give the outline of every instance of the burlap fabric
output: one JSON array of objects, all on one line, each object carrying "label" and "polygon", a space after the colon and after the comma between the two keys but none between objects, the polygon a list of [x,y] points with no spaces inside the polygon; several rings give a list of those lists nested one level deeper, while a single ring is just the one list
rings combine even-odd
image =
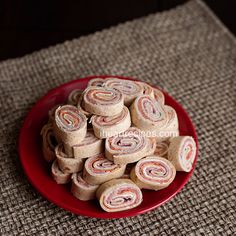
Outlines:
[{"label": "burlap fabric", "polygon": [[[0,141],[0,186],[1,190],[0,199],[0,235],[102,235],[147,235],[151,234],[166,235],[233,235],[236,229],[235,225],[236,219],[235,207],[236,197],[236,118],[236,44],[234,38],[219,22],[202,2],[193,0],[175,9],[136,20],[100,32],[31,54],[19,59],[9,60],[0,63],[1,108]],[[160,86],[166,90],[185,107],[196,126],[200,144],[199,160],[193,176],[181,192],[172,200],[155,210],[140,216],[122,219],[110,220],[102,220],[78,216],[61,209],[40,196],[28,182],[21,168],[17,151],[17,141],[20,127],[25,116],[34,103],[51,88],[79,76],[83,77],[94,74],[109,74],[136,77]]]}]

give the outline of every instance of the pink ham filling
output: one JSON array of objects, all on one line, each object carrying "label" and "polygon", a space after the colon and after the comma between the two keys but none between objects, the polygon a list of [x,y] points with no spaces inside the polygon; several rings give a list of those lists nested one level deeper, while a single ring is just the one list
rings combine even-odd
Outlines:
[{"label": "pink ham filling", "polygon": [[[88,168],[95,173],[99,174],[103,174],[109,172],[111,172],[119,168],[119,166],[110,161],[105,158],[101,157],[96,157],[98,158],[93,158],[88,164]],[[100,168],[102,169],[99,169]]]},{"label": "pink ham filling", "polygon": [[185,158],[188,162],[191,158],[192,160],[193,154],[193,148],[194,148],[193,146],[192,139],[188,138],[189,139],[186,139],[182,146],[181,152],[181,156],[183,159],[183,153],[184,149],[188,146],[190,147],[190,151],[188,152],[186,157]]},{"label": "pink ham filling", "polygon": [[[149,97],[144,96],[146,97],[141,97],[137,102],[138,109],[141,114],[144,118],[153,122],[159,122],[165,119],[164,112],[160,107],[160,110],[157,109],[157,105],[155,103],[157,102],[151,101],[153,100]],[[151,107],[151,114],[150,112],[150,111],[146,109],[148,106]],[[149,115],[152,114],[155,116],[153,116]],[[144,107],[144,111],[143,109]]]},{"label": "pink ham filling", "polygon": [[119,123],[124,119],[127,114],[127,111],[123,109],[121,113],[116,116],[105,117],[101,116],[95,116],[93,121],[95,121],[93,122],[100,126],[109,126],[114,125]]},{"label": "pink ham filling", "polygon": [[[116,103],[121,100],[122,94],[117,92],[117,91],[95,90],[89,90],[85,95],[87,100],[91,103],[97,105],[95,104],[102,105],[110,105]],[[97,94],[109,95],[113,95],[106,98],[104,95],[104,98],[103,98]]]},{"label": "pink ham filling", "polygon": [[[143,179],[153,182],[160,183],[158,184],[168,183],[173,177],[174,173],[171,167],[170,167],[165,163],[161,161],[149,161],[151,162],[146,162],[142,163],[138,166],[140,177],[141,175]],[[158,177],[158,179],[154,178],[157,177]],[[145,171],[147,172],[144,172]]]},{"label": "pink ham filling", "polygon": [[[116,189],[108,194],[109,195],[104,196],[103,201],[104,206],[108,209],[119,209],[125,207],[131,206],[135,206],[140,202],[142,198],[139,191],[132,186],[127,186],[125,187],[121,187]],[[135,199],[131,198],[133,197],[132,195],[135,195]],[[126,197],[121,195],[127,195]],[[130,193],[134,193],[131,195]],[[116,203],[118,204],[113,204]]]},{"label": "pink ham filling", "polygon": [[[146,147],[146,141],[145,143],[144,137],[130,134],[129,136],[124,134],[124,136],[118,135],[120,136],[116,136],[110,137],[108,140],[110,150],[117,151],[117,154],[128,153],[134,153],[141,150]],[[135,142],[135,146],[132,147],[132,143],[133,145]]]},{"label": "pink ham filling", "polygon": [[82,123],[85,122],[84,118],[80,115],[78,110],[77,108],[69,107],[62,107],[62,108],[58,110],[56,116],[59,118],[60,122],[65,129],[72,131],[76,130],[80,128]]}]

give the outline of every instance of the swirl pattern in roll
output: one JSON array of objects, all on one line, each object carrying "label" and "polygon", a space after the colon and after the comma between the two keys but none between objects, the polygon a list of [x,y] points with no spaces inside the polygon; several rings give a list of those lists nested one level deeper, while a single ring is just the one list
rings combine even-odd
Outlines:
[{"label": "swirl pattern in roll", "polygon": [[116,78],[109,78],[111,79],[107,79],[104,85],[105,86],[107,87],[116,89],[120,91],[124,96],[124,104],[129,107],[136,97],[143,94],[143,87],[138,82],[129,80],[124,80]]},{"label": "swirl pattern in roll", "polygon": [[109,212],[115,212],[127,210],[134,208],[141,204],[143,198],[142,197],[142,193],[141,191],[131,180],[127,179],[113,179],[101,185],[98,189],[96,193],[96,195],[99,200],[100,205],[103,210]]},{"label": "swirl pattern in roll", "polygon": [[81,172],[79,173],[74,173],[71,178],[72,179],[71,192],[74,196],[80,200],[85,201],[91,200],[95,198],[96,196],[96,190],[98,189],[99,185],[92,185],[86,182],[82,177],[82,173]]},{"label": "swirl pattern in roll", "polygon": [[62,172],[67,173],[75,173],[81,171],[83,167],[84,162],[80,159],[71,158],[65,153],[64,148],[62,143],[58,145],[57,145],[55,149],[55,154],[57,158],[58,164],[59,167]]},{"label": "swirl pattern in roll", "polygon": [[187,172],[191,171],[195,158],[196,154],[196,144],[193,138],[189,136],[178,136],[180,137],[175,137],[170,139],[170,143],[168,151],[168,160],[172,162],[175,167],[177,171],[183,171]]},{"label": "swirl pattern in roll", "polygon": [[130,113],[127,107],[124,106],[122,112],[114,116],[100,116],[96,115],[92,116],[91,120],[95,135],[99,138],[101,139],[113,136],[125,131],[131,126],[131,122]]},{"label": "swirl pattern in roll", "polygon": [[169,145],[169,141],[167,140],[165,141],[157,141],[156,144],[156,148],[154,154],[158,156],[167,158],[168,151]]},{"label": "swirl pattern in roll", "polygon": [[53,130],[52,124],[51,123],[47,123],[49,124],[44,125],[41,131],[41,133],[43,141],[42,146],[44,159],[48,162],[51,162],[55,160],[56,156],[54,151],[57,144],[57,143]]},{"label": "swirl pattern in roll", "polygon": [[53,178],[57,183],[58,184],[65,184],[69,182],[70,182],[71,176],[71,174],[69,173],[64,173],[59,167],[57,159],[55,159],[51,167],[51,173]]},{"label": "swirl pattern in roll", "polygon": [[165,96],[164,95],[159,89],[153,88],[154,96],[154,98],[155,100],[163,105],[165,104]]},{"label": "swirl pattern in roll", "polygon": [[152,131],[156,129],[159,129],[165,126],[167,119],[166,113],[164,107],[159,103],[149,96],[145,95],[144,95],[137,97],[131,107],[130,107],[132,122],[135,126],[144,131]]},{"label": "swirl pattern in roll", "polygon": [[74,158],[80,159],[85,158],[91,157],[104,152],[104,140],[99,139],[95,136],[93,131],[91,130],[93,129],[88,129],[86,136],[81,143],[77,144],[73,146],[73,150]]},{"label": "swirl pattern in roll", "polygon": [[99,78],[95,78],[91,79],[88,83],[88,86],[95,86],[102,87],[105,81],[105,79]]},{"label": "swirl pattern in roll", "polygon": [[154,91],[152,87],[148,84],[144,82],[137,82],[142,86],[143,90],[143,95],[148,95],[152,97],[153,99],[154,97]]},{"label": "swirl pattern in roll", "polygon": [[172,107],[165,105],[164,108],[166,112],[166,118],[167,116],[166,123],[162,128],[158,130],[158,133],[156,137],[158,142],[164,141],[168,141],[168,139],[172,137],[176,137],[179,136],[179,127],[177,114],[175,110]]},{"label": "swirl pattern in roll", "polygon": [[179,126],[178,121],[178,117],[176,112],[175,109],[170,106],[165,105],[164,107],[167,113],[167,122],[165,126],[165,129],[176,131],[174,130],[178,130]]},{"label": "swirl pattern in roll", "polygon": [[107,158],[117,164],[125,165],[126,164],[135,162],[139,160],[145,156],[148,150],[150,144],[148,138],[142,135],[140,130],[134,127],[131,127],[126,131],[118,135],[107,138],[105,144],[105,154]]},{"label": "swirl pattern in roll", "polygon": [[68,97],[67,102],[68,104],[72,105],[77,106],[78,103],[81,96],[83,92],[84,91],[79,89],[76,89],[72,90]]},{"label": "swirl pattern in roll", "polygon": [[97,185],[105,182],[112,179],[117,178],[118,178],[124,174],[125,170],[125,165],[119,165],[109,160],[104,157],[104,153],[96,156],[88,158],[85,163],[84,167],[83,176],[84,180],[90,184],[95,185]]},{"label": "swirl pattern in roll", "polygon": [[58,107],[56,111],[55,110],[55,115],[54,130],[57,136],[59,136],[61,140],[71,146],[72,146],[79,143],[80,142],[85,138],[87,130],[87,120],[86,116],[82,113],[75,107],[71,105],[63,105],[65,106]]},{"label": "swirl pattern in roll", "polygon": [[159,190],[167,187],[174,179],[176,175],[176,171],[174,166],[173,166],[171,162],[164,158],[153,155],[140,160],[132,170],[130,176],[134,183],[138,185],[140,188],[154,190]]},{"label": "swirl pattern in roll", "polygon": [[99,87],[92,86],[87,88],[84,92],[83,96],[84,108],[87,112],[89,112],[93,114],[105,116],[113,116],[118,114],[121,113],[124,105],[124,100],[123,96],[120,91],[111,88]]}]

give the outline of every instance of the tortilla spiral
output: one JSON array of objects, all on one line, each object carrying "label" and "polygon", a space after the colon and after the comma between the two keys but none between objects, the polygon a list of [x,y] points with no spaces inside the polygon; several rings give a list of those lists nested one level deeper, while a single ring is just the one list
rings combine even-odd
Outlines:
[{"label": "tortilla spiral", "polygon": [[52,124],[51,123],[47,123],[49,124],[44,125],[41,131],[41,135],[42,135],[43,142],[42,146],[44,159],[48,162],[51,162],[55,160],[56,156],[54,151],[57,144],[57,143],[53,130]]},{"label": "tortilla spiral", "polygon": [[87,112],[98,115],[107,116],[111,116],[119,114],[122,111],[124,103],[123,95],[117,90],[109,88],[91,86],[87,88],[84,92],[83,96],[84,108]]},{"label": "tortilla spiral", "polygon": [[75,107],[71,105],[65,105],[57,108],[56,112],[55,110],[55,115],[54,130],[57,136],[65,143],[70,146],[72,146],[79,143],[80,142],[85,138],[87,130],[87,121],[86,116],[82,113]]},{"label": "tortilla spiral", "polygon": [[68,97],[67,102],[68,104],[72,105],[77,106],[78,103],[81,96],[83,92],[84,91],[79,89],[75,89],[71,91]]},{"label": "tortilla spiral", "polygon": [[154,91],[152,87],[148,84],[144,82],[137,82],[142,86],[143,90],[143,95],[148,95],[152,97],[153,99],[154,97]]},{"label": "tortilla spiral", "polygon": [[95,198],[96,196],[96,191],[99,186],[100,185],[91,185],[86,182],[82,177],[82,173],[81,172],[79,173],[74,173],[71,178],[72,179],[71,192],[75,197],[83,201],[91,200]]},{"label": "tortilla spiral", "polygon": [[144,157],[149,150],[150,144],[150,143],[147,137],[141,135],[141,131],[135,127],[131,127],[126,131],[118,135],[107,138],[105,144],[105,154],[108,159],[114,161],[114,163],[119,164],[126,164],[135,162]]},{"label": "tortilla spiral", "polygon": [[193,138],[189,136],[178,136],[180,137],[175,137],[170,139],[170,145],[168,151],[168,160],[172,162],[175,167],[177,171],[183,171],[187,172],[191,171],[192,167],[196,154],[196,144]]},{"label": "tortilla spiral", "polygon": [[99,138],[101,139],[113,136],[125,131],[126,130],[131,126],[131,122],[130,113],[127,107],[124,106],[122,112],[114,116],[100,116],[94,115],[91,119],[91,120],[95,135]]},{"label": "tortilla spiral", "polygon": [[175,167],[171,164],[171,162],[166,159],[153,155],[140,160],[132,170],[130,176],[133,181],[141,188],[154,190],[158,190],[162,189],[166,187],[174,180],[176,173]]},{"label": "tortilla spiral", "polygon": [[103,140],[99,139],[95,136],[93,131],[90,129],[89,128],[85,137],[82,142],[73,146],[73,150],[74,158],[83,159],[81,158],[86,158],[102,153],[104,150],[104,144]]},{"label": "tortilla spiral", "polygon": [[153,88],[154,95],[154,99],[158,102],[163,105],[165,104],[165,97],[163,93],[158,89],[157,88]]},{"label": "tortilla spiral", "polygon": [[53,178],[57,183],[58,184],[65,184],[69,182],[70,182],[71,176],[71,174],[69,173],[64,173],[59,167],[57,159],[55,159],[51,167],[51,173]]},{"label": "tortilla spiral", "polygon": [[143,87],[138,82],[129,80],[124,80],[116,78],[109,78],[111,79],[107,79],[104,85],[106,87],[113,88],[119,90],[124,96],[124,104],[129,107],[136,97],[143,94]]},{"label": "tortilla spiral", "polygon": [[166,124],[167,120],[166,113],[163,106],[159,103],[149,96],[145,95],[136,98],[130,109],[131,109],[131,116],[133,124],[140,129],[144,131],[152,131],[156,129],[156,130],[161,128]]},{"label": "tortilla spiral", "polygon": [[62,143],[58,145],[57,146],[55,149],[55,154],[57,158],[58,165],[62,172],[65,173],[75,173],[82,170],[83,166],[83,161],[80,159],[71,158],[65,153],[64,148]]},{"label": "tortilla spiral", "polygon": [[88,87],[91,86],[95,86],[102,87],[105,81],[105,79],[99,78],[95,78],[91,79],[88,83]]},{"label": "tortilla spiral", "polygon": [[84,167],[83,176],[84,180],[90,184],[95,185],[103,183],[109,180],[114,178],[118,178],[124,174],[125,169],[125,165],[122,166],[114,163],[111,161],[105,158],[103,154],[101,154],[96,156],[88,158],[85,163]]},{"label": "tortilla spiral", "polygon": [[131,209],[141,204],[142,200],[142,193],[141,191],[131,180],[127,179],[113,179],[101,185],[98,189],[96,195],[99,200],[100,205],[102,209],[108,212],[116,212]]}]

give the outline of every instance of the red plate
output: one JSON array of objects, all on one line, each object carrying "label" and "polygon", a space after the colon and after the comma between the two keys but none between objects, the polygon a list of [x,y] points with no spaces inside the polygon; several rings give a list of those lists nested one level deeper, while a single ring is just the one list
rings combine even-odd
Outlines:
[{"label": "red plate", "polygon": [[[83,89],[86,87],[89,80],[96,77],[100,77],[104,78],[113,76],[93,76],[85,78],[79,79],[64,84],[50,91],[36,103],[27,116],[20,133],[19,142],[19,151],[21,163],[28,178],[31,183],[45,198],[59,206],[76,214],[92,217],[103,218],[117,218],[133,216],[147,212],[165,203],[179,192],[187,182],[193,172],[197,158],[197,152],[192,171],[188,173],[178,172],[175,179],[170,186],[162,190],[158,191],[142,190],[143,194],[143,201],[141,205],[133,209],[125,211],[112,213],[104,212],[100,207],[98,201],[94,200],[90,201],[81,201],[72,196],[69,185],[60,185],[56,184],[50,175],[50,169],[49,164],[44,161],[42,153],[40,131],[42,127],[47,121],[48,111],[57,104],[65,102],[69,93],[74,89]],[[166,104],[172,106],[176,111],[178,115],[180,130],[180,134],[192,136],[195,140],[198,148],[197,136],[193,124],[185,111],[174,99],[164,92]],[[131,80],[131,78],[120,77],[118,78]]]}]

